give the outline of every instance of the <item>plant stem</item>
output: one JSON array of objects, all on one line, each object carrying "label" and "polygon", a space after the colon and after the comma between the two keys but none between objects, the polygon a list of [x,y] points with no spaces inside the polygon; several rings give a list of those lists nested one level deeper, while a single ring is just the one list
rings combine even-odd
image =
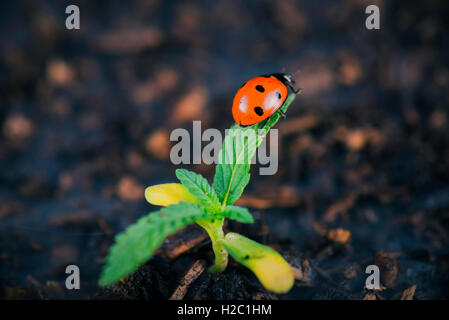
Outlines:
[{"label": "plant stem", "polygon": [[223,218],[219,218],[214,221],[206,220],[197,221],[197,224],[204,228],[207,232],[212,242],[212,248],[214,252],[215,256],[215,263],[207,270],[211,273],[220,273],[224,271],[228,263],[228,253],[226,250],[218,240],[224,240],[224,233],[222,228],[224,220]]},{"label": "plant stem", "polygon": [[[203,220],[197,221],[197,224],[204,228],[207,232],[212,242],[212,246],[215,256],[215,264],[209,268],[209,272],[214,273],[220,273],[224,271],[228,263],[228,252],[220,242],[225,239],[223,229],[223,218],[212,220]],[[256,130],[258,137],[256,144],[256,148],[259,146],[263,138],[268,132],[277,122],[281,116],[286,112],[288,108],[296,97],[296,93],[290,93],[284,103],[279,110],[266,120],[252,126],[251,129]],[[232,184],[232,179],[235,173],[235,165],[232,171],[230,181],[227,187],[222,204],[221,211],[223,211],[227,204],[227,200],[229,195]],[[230,128],[233,129],[240,127],[236,124]],[[262,134],[257,133],[258,129],[262,129]],[[248,159],[252,158],[254,154],[250,154]]]}]

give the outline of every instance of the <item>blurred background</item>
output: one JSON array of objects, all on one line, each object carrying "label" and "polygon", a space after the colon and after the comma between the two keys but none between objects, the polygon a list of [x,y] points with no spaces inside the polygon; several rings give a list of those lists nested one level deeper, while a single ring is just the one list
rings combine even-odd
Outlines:
[{"label": "blurred background", "polygon": [[[192,129],[192,120],[202,120],[202,127],[224,130],[233,124],[231,110],[233,95],[244,82],[257,75],[282,71],[293,73],[303,92],[289,108],[287,118],[279,121],[279,170],[275,176],[259,176],[257,165],[253,169],[252,179],[238,204],[248,206],[258,220],[254,226],[231,225],[249,236],[275,247],[302,273],[290,294],[279,296],[266,293],[247,270],[232,263],[226,274],[214,279],[205,274],[198,280],[200,285],[187,293],[190,298],[397,299],[411,296],[417,299],[448,299],[449,269],[449,107],[449,45],[447,33],[448,9],[444,1],[369,1],[359,0],[337,1],[234,1],[43,1],[3,1],[0,8],[0,298],[5,299],[104,298],[96,284],[113,236],[147,212],[157,209],[144,201],[143,190],[148,185],[176,181],[175,166],[170,163],[170,131],[176,128]],[[188,253],[177,259],[153,258],[171,274],[155,274],[118,292],[118,298],[168,298],[194,257]],[[371,292],[364,289],[366,265],[375,264],[381,267],[383,291]],[[81,289],[69,291],[64,287],[66,265],[77,264],[81,272]],[[81,30],[65,29],[65,7],[73,3],[80,7]],[[365,6],[376,3],[381,11],[380,30],[365,29]],[[215,166],[193,165],[183,167],[204,174],[211,182]],[[192,252],[209,259],[210,244],[206,241]]]}]

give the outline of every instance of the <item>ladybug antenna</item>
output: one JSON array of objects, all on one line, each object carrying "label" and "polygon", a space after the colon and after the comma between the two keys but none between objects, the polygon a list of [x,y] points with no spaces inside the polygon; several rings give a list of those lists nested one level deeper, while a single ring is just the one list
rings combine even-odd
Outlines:
[{"label": "ladybug antenna", "polygon": [[[301,69],[299,66],[295,71],[291,73],[292,83],[293,84],[297,83],[296,82],[294,79],[298,77],[301,71]],[[292,88],[295,93],[298,94],[302,92],[302,88],[296,88],[298,89]]]},{"label": "ladybug antenna", "polygon": [[299,67],[291,74],[293,78],[295,78],[300,74],[301,70],[301,68]]}]

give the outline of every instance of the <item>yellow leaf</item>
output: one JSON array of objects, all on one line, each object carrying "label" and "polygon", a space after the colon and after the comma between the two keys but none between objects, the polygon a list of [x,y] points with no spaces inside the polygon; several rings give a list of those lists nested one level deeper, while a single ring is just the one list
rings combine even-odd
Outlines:
[{"label": "yellow leaf", "polygon": [[279,253],[270,247],[260,244],[237,233],[228,233],[224,240],[219,240],[232,257],[252,271],[266,289],[276,293],[285,293],[290,290],[294,283],[294,276],[289,265]]},{"label": "yellow leaf", "polygon": [[176,204],[182,201],[191,203],[198,204],[199,202],[196,197],[192,195],[186,187],[181,184],[177,183],[169,183],[165,184],[161,184],[152,186],[146,188],[145,193],[145,198],[150,204],[162,206],[168,206],[172,204]]}]

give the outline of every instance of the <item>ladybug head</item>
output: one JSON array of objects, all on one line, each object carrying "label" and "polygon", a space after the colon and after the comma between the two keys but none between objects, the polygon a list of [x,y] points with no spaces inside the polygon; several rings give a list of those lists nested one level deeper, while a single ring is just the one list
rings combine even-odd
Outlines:
[{"label": "ladybug head", "polygon": [[294,80],[292,75],[288,73],[275,73],[267,75],[266,75],[263,77],[268,77],[272,76],[276,78],[284,84],[289,88],[296,94],[300,93],[303,90],[300,88],[296,88],[293,86],[296,82]]},{"label": "ladybug head", "polygon": [[286,80],[284,81],[290,84],[294,84],[295,82],[291,74],[284,73],[283,72],[282,77]]},{"label": "ladybug head", "polygon": [[299,94],[302,90],[302,88],[295,88],[293,85],[296,83],[291,74],[286,73],[282,73],[281,75],[281,79],[279,79],[295,93],[295,94]]}]

